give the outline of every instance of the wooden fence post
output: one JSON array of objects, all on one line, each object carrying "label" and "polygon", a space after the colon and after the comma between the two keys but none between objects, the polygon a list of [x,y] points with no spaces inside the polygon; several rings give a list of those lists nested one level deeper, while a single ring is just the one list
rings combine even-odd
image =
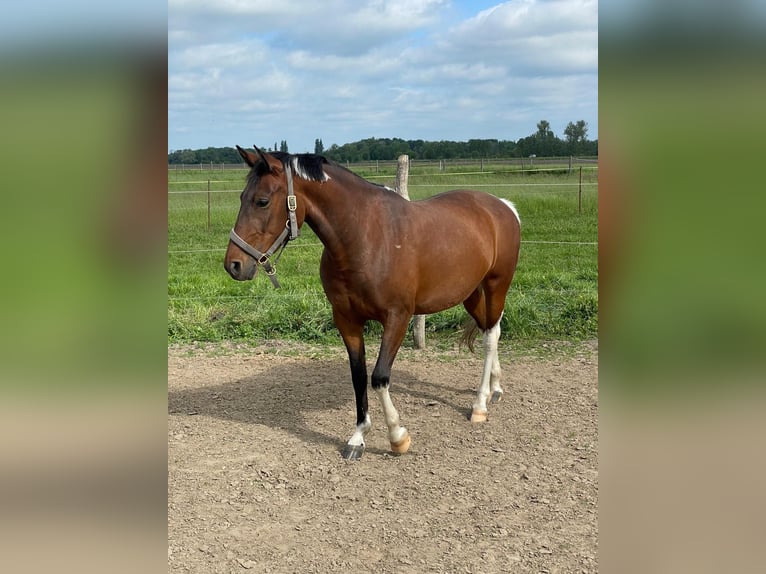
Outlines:
[{"label": "wooden fence post", "polygon": [[[409,162],[408,155],[400,155],[398,159],[395,189],[398,194],[409,201],[408,186]],[[413,331],[414,345],[416,349],[425,349],[425,315],[415,315],[412,324]]]},{"label": "wooden fence post", "polygon": [[578,213],[582,214],[581,213],[582,197],[582,166],[580,166],[579,173],[579,177],[578,198]]}]

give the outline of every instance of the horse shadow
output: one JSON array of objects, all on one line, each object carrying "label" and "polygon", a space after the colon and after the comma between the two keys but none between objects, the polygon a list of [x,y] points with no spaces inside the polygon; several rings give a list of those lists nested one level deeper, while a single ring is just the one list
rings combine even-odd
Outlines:
[{"label": "horse shadow", "polygon": [[[300,361],[278,364],[266,370],[218,384],[201,387],[171,389],[168,393],[168,414],[179,416],[207,416],[221,420],[253,425],[258,424],[290,433],[305,443],[331,445],[340,453],[346,440],[345,431],[351,431],[355,422],[354,394],[347,361]],[[396,395],[407,395],[414,399],[441,404],[466,417],[470,416],[469,400],[459,406],[446,395],[473,394],[469,389],[459,389],[425,380],[407,371],[394,368],[392,394],[396,404]],[[318,430],[311,422],[313,411],[337,411],[339,424],[344,425],[342,433],[334,436]],[[368,394],[371,405],[378,398],[369,386]],[[368,452],[382,454],[388,451],[368,447]]]}]

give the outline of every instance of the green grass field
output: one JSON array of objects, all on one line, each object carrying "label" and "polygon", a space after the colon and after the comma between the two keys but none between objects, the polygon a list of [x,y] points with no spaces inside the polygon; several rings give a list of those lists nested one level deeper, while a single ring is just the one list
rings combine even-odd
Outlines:
[{"label": "green grass field", "polygon": [[[213,341],[250,341],[273,338],[297,340],[323,344],[339,344],[340,339],[332,321],[330,305],[323,294],[318,272],[321,244],[307,225],[302,228],[302,236],[287,247],[278,266],[282,289],[276,291],[261,272],[250,282],[234,282],[223,269],[223,256],[237,213],[246,170],[206,171],[168,171],[168,233],[168,342]],[[582,168],[582,207],[578,213],[579,167],[532,173],[485,164],[483,172],[470,166],[456,166],[441,173],[437,167],[412,167],[409,179],[409,195],[414,201],[453,188],[476,188],[514,201],[522,218],[522,243],[519,264],[508,298],[503,323],[503,337],[518,341],[577,340],[596,338],[598,325],[597,256],[597,170],[595,166]],[[427,317],[426,330],[428,345],[453,344],[467,315],[460,306]],[[393,186],[395,177],[394,169],[356,172],[375,182]],[[380,335],[380,325],[368,324],[370,335]]]}]

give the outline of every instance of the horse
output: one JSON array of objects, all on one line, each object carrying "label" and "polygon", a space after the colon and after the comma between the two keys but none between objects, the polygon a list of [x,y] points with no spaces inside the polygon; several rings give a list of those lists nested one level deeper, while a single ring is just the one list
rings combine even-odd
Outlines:
[{"label": "horse", "polygon": [[485,192],[453,189],[419,201],[408,201],[389,188],[368,181],[321,155],[278,152],[251,151],[235,146],[250,170],[240,197],[240,209],[224,257],[224,268],[235,281],[252,280],[261,266],[277,288],[276,269],[271,257],[299,234],[304,222],[313,230],[324,246],[319,271],[324,291],[332,307],[332,317],[347,350],[356,404],[356,427],[340,454],[346,460],[359,460],[365,451],[365,437],[371,428],[368,405],[364,328],[367,321],[378,321],[383,327],[379,354],[369,382],[381,402],[393,454],[407,453],[412,440],[391,400],[389,389],[392,366],[413,314],[431,314],[462,303],[473,321],[467,332],[481,330],[485,349],[483,372],[470,417],[472,424],[487,421],[488,401],[493,404],[502,398],[498,344],[506,297],[516,269],[520,244],[520,216],[512,203]]}]

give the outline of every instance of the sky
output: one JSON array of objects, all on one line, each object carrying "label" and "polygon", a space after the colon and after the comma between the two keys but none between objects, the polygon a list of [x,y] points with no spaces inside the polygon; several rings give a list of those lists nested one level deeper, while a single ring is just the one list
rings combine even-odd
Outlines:
[{"label": "sky", "polygon": [[546,120],[560,139],[568,122],[587,121],[589,139],[598,139],[598,2],[594,0],[513,0],[506,2],[452,0],[216,0],[168,0],[168,150],[258,145],[267,148],[286,140],[291,153],[314,152],[315,139],[321,139],[325,148],[371,137],[463,141],[471,139],[517,140],[536,132],[538,121]]}]

